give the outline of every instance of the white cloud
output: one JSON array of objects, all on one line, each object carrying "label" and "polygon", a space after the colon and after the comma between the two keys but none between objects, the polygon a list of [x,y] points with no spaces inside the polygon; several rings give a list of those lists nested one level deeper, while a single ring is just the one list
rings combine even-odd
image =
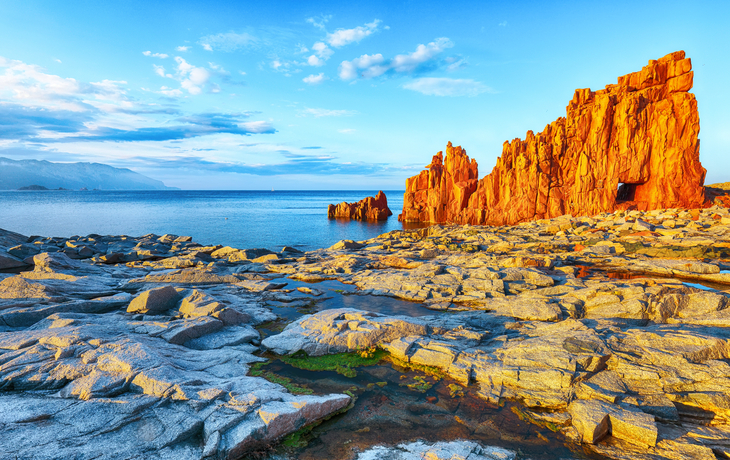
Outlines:
[{"label": "white cloud", "polygon": [[230,75],[230,72],[226,71],[222,66],[213,62],[208,62],[209,67],[217,73],[223,75]]},{"label": "white cloud", "polygon": [[27,64],[21,61],[7,59],[0,56],[0,71],[5,70],[0,75],[0,100],[9,97],[20,102],[22,106],[54,110],[65,110],[75,112],[82,112],[87,111],[98,105],[98,101],[117,101],[126,100],[125,91],[122,87],[127,82],[119,81],[105,80],[101,82],[81,83],[72,78],[65,78],[47,73],[39,66]]},{"label": "white cloud", "polygon": [[505,27],[507,26],[507,21],[503,21],[499,23],[498,22],[498,26]]},{"label": "white cloud", "polygon": [[53,59],[53,60],[58,63],[61,64],[62,64],[62,61],[60,59],[56,58]]},{"label": "white cloud", "polygon": [[389,65],[382,65],[385,61],[384,57],[380,54],[370,55],[365,54],[358,58],[356,58],[351,61],[343,61],[340,66],[339,75],[342,80],[352,80],[358,77],[358,74],[364,78],[373,78],[381,75],[389,69]]},{"label": "white cloud", "polygon": [[258,40],[253,36],[247,33],[240,33],[228,32],[202,37],[199,42],[207,51],[213,51],[214,49],[226,52],[233,52],[250,46],[256,44]]},{"label": "white cloud", "polygon": [[264,133],[269,131],[273,129],[273,127],[270,122],[264,121],[252,121],[250,122],[237,123],[239,127],[243,128],[252,133]]},{"label": "white cloud", "polygon": [[166,86],[162,86],[158,92],[164,95],[172,97],[179,97],[183,95],[182,91],[179,89],[175,89],[169,88]]},{"label": "white cloud", "polygon": [[373,22],[365,24],[364,26],[359,26],[352,29],[339,29],[332,33],[327,33],[327,43],[334,47],[341,47],[351,43],[358,42],[375,32],[377,29],[378,25],[381,21],[376,18]]},{"label": "white cloud", "polygon": [[311,66],[321,66],[325,64],[327,60],[331,57],[334,52],[325,43],[321,42],[317,42],[311,47],[315,54],[311,55],[307,60],[307,63]]},{"label": "white cloud", "polygon": [[149,57],[155,57],[163,59],[165,59],[169,57],[169,55],[162,53],[153,53],[150,51],[144,51],[142,54]]},{"label": "white cloud", "polygon": [[190,46],[178,46],[177,48],[176,46],[176,51],[183,52],[185,52],[189,50],[190,48]]},{"label": "white cloud", "polygon": [[[198,95],[202,93],[202,87],[207,83],[210,78],[211,74],[208,70],[202,67],[198,67],[189,63],[183,58],[178,56],[174,58],[177,63],[177,69],[175,75],[166,73],[163,66],[153,65],[156,74],[164,78],[168,78],[176,80],[180,82],[181,88],[185,89],[190,95]],[[181,92],[176,92],[164,88],[163,93],[169,96],[181,95]]]},{"label": "white cloud", "polygon": [[426,95],[443,96],[475,96],[482,93],[495,91],[480,82],[469,79],[436,78],[424,77],[405,84],[403,88],[419,92]]},{"label": "white cloud", "polygon": [[314,55],[311,55],[307,60],[307,64],[311,66],[322,66],[327,62]]},{"label": "white cloud", "polygon": [[310,23],[315,27],[321,30],[325,30],[325,25],[332,17],[332,15],[322,15],[316,18],[314,17],[307,18],[305,22]]},{"label": "white cloud", "polygon": [[305,64],[300,62],[294,61],[288,61],[280,59],[277,57],[270,62],[270,66],[274,71],[284,73],[285,76],[290,77],[292,74],[301,72],[303,69],[297,67]]},{"label": "white cloud", "polygon": [[165,73],[165,70],[163,66],[153,64],[153,68],[156,74],[164,78],[173,78],[173,76]]},{"label": "white cloud", "polygon": [[327,79],[322,72],[317,75],[313,75],[315,74],[309,75],[310,76],[304,78],[303,81],[304,82],[311,85],[316,85],[321,83],[325,80]]},{"label": "white cloud", "polygon": [[398,55],[393,59],[392,64],[393,69],[397,72],[409,72],[414,70],[419,65],[431,59],[446,49],[453,47],[453,43],[447,38],[439,38],[427,45],[419,44],[414,52],[406,55]]},{"label": "white cloud", "polygon": [[316,118],[325,117],[332,117],[353,116],[359,112],[348,110],[335,110],[316,108],[305,108],[299,112],[301,116],[312,116]]},{"label": "white cloud", "polygon": [[447,38],[439,38],[432,42],[428,43],[427,45],[419,44],[413,53],[397,55],[391,60],[385,60],[381,54],[369,55],[364,55],[351,61],[344,61],[340,64],[339,73],[340,78],[344,80],[353,80],[359,77],[368,79],[378,77],[389,71],[400,73],[411,73],[417,70],[421,66],[426,64],[434,59],[447,48],[453,47],[453,43]]},{"label": "white cloud", "polygon": [[448,63],[447,68],[446,66],[447,71],[452,72],[458,70],[467,66],[467,60],[463,58],[449,57],[444,60]]}]

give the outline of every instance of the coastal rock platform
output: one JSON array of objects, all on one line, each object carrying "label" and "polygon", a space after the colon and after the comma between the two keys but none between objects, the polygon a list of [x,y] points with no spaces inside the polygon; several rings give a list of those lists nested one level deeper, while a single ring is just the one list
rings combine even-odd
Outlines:
[{"label": "coastal rock platform", "polygon": [[[458,388],[471,389],[491,405],[518,404],[517,412],[537,430],[551,431],[580,458],[649,459],[723,458],[730,454],[730,214],[725,207],[620,211],[587,217],[564,216],[507,227],[437,225],[421,229],[389,232],[373,239],[302,253],[205,246],[175,235],[133,237],[92,235],[68,238],[29,237],[0,231],[0,256],[22,264],[0,271],[0,451],[13,458],[239,458],[268,450],[282,439],[351,407],[352,393],[301,394],[296,387],[254,371],[259,363],[280,356],[324,356],[375,349],[399,367],[426,370],[454,383],[453,398],[458,398]],[[406,443],[351,452],[349,458],[417,458],[425,452],[465,452],[473,458],[521,458],[518,453],[461,439],[461,444]],[[425,312],[418,317],[378,312],[375,299],[406,301]],[[342,282],[351,290],[339,294],[325,285]],[[335,300],[363,299],[356,308]],[[279,312],[297,309],[303,313],[291,317]]]}]

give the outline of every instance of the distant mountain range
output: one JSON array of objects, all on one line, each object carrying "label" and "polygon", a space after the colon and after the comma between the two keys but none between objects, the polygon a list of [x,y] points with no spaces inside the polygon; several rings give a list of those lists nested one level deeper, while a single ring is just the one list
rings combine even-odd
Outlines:
[{"label": "distant mountain range", "polygon": [[16,160],[0,157],[0,190],[16,190],[23,187],[40,186],[49,189],[67,189],[78,190],[83,188],[105,190],[174,190],[177,188],[167,186],[162,182],[145,176],[125,168],[116,168],[108,165],[96,163],[55,163],[43,160]]}]

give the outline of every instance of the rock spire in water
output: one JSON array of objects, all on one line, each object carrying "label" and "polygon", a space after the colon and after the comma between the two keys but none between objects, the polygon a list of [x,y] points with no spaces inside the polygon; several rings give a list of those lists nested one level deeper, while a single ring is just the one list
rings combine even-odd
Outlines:
[{"label": "rock spire in water", "polygon": [[706,172],[699,162],[699,117],[695,95],[688,92],[694,83],[691,62],[682,50],[652,61],[641,70],[618,78],[618,83],[609,85],[603,90],[578,89],[566,109],[566,115],[549,124],[538,134],[528,131],[525,140],[517,139],[504,143],[502,154],[491,173],[478,181],[477,163],[460,147],[447,146],[445,162],[440,151],[423,172],[406,180],[403,212],[398,219],[408,222],[420,222],[503,225],[564,215],[590,215],[622,209],[696,208],[702,206],[705,200],[703,184]]}]

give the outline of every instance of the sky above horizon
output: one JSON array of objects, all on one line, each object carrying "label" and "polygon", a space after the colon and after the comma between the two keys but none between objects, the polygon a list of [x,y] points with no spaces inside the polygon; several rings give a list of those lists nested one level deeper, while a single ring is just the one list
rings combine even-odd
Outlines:
[{"label": "sky above horizon", "polygon": [[700,161],[708,171],[706,183],[730,181],[730,100],[729,1],[567,2],[507,1],[403,2],[262,2],[130,1],[120,2],[7,0],[0,3],[0,157],[68,162],[97,162],[130,169],[182,189],[323,189],[403,190],[406,178],[418,173],[448,141],[461,146],[480,164],[480,178],[491,171],[506,139],[523,138],[528,130],[537,132],[562,115],[576,88],[599,89],[671,52],[683,49],[694,65],[694,89],[700,113]]}]

